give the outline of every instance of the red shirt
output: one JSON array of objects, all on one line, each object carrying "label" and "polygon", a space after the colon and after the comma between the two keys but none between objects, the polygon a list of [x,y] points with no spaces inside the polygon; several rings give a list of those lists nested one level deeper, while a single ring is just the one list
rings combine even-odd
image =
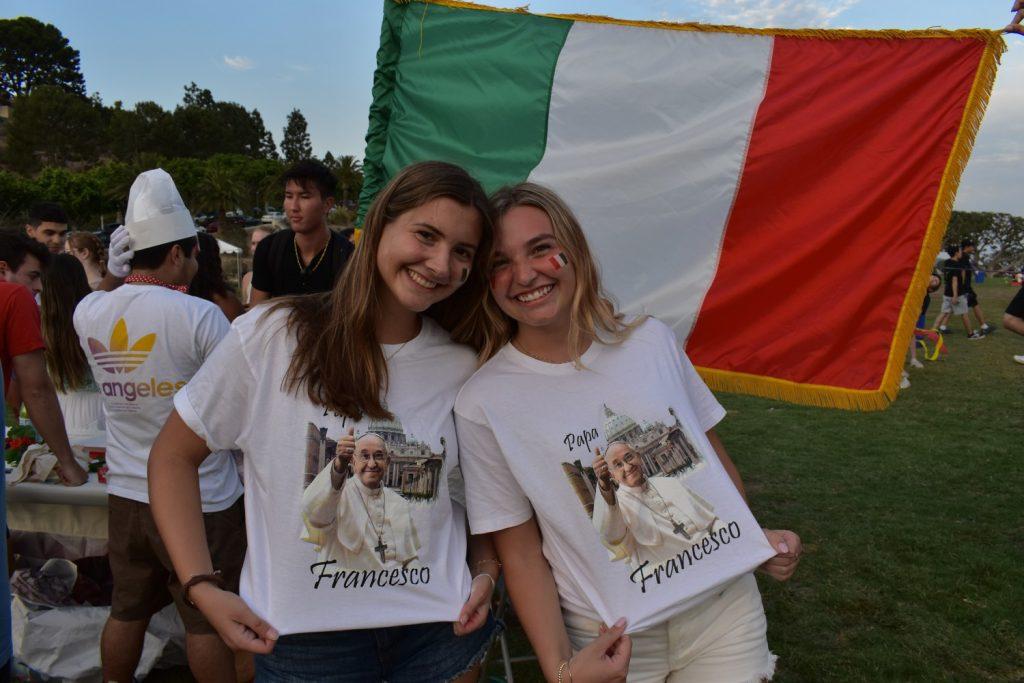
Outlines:
[{"label": "red shirt", "polygon": [[3,386],[5,395],[8,389],[13,368],[12,359],[17,356],[45,348],[41,334],[41,321],[38,307],[30,291],[22,285],[0,281],[0,363],[3,369]]}]

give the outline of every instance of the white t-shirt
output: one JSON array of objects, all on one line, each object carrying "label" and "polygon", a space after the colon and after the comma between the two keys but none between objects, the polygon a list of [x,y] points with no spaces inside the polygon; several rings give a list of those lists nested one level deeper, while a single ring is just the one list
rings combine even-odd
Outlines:
[{"label": "white t-shirt", "polygon": [[[74,325],[103,398],[106,413],[108,482],[108,493],[148,504],[147,464],[151,446],[171,411],[175,392],[193,376],[228,330],[228,322],[218,307],[210,302],[160,286],[126,284],[111,292],[92,292],[79,303],[74,314]],[[215,453],[204,462],[199,472],[204,513],[229,508],[242,493],[241,484],[230,453]]]},{"label": "white t-shirt", "polygon": [[[455,407],[472,533],[487,533],[522,524],[535,514],[562,603],[566,611],[610,624],[626,616],[630,633],[657,624],[709,597],[715,589],[760,565],[775,554],[713,450],[705,434],[726,414],[682,352],[668,326],[649,318],[620,345],[593,343],[582,358],[583,369],[535,360],[507,344],[464,385]],[[619,456],[623,484],[613,485],[614,505],[605,502],[592,467],[595,446],[607,457]]]},{"label": "white t-shirt", "polygon": [[[470,575],[466,560],[465,512],[450,499],[448,477],[459,464],[452,409],[457,392],[476,367],[474,352],[453,342],[434,321],[424,317],[421,332],[404,345],[383,345],[390,377],[385,402],[394,420],[348,420],[310,402],[302,389],[297,395],[281,390],[296,345],[294,335],[284,330],[288,311],[262,306],[236,319],[225,339],[202,369],[175,398],[176,411],[211,448],[240,448],[244,453],[245,500],[248,549],[240,581],[240,593],[250,606],[283,634],[376,627],[455,620],[469,593]],[[358,445],[353,470],[362,450],[388,456],[378,481],[368,483],[354,472],[343,478],[332,471],[337,440],[353,426]]]}]

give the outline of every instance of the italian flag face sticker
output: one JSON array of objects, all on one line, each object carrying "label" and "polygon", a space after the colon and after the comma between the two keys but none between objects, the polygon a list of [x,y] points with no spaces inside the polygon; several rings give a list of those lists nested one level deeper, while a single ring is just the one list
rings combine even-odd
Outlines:
[{"label": "italian flag face sticker", "polygon": [[557,255],[549,257],[549,261],[552,265],[555,270],[560,270],[568,264],[568,260],[566,256],[563,252],[559,252]]}]

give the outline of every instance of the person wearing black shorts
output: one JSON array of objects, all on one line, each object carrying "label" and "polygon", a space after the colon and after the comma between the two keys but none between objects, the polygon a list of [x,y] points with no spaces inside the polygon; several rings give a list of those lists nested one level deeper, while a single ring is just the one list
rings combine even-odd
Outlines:
[{"label": "person wearing black shorts", "polygon": [[974,268],[971,257],[976,251],[976,246],[974,242],[965,238],[961,243],[962,254],[960,264],[963,275],[963,291],[965,295],[968,309],[972,311],[980,327],[978,331],[982,336],[993,332],[997,329],[986,322],[975,291],[973,290]]}]

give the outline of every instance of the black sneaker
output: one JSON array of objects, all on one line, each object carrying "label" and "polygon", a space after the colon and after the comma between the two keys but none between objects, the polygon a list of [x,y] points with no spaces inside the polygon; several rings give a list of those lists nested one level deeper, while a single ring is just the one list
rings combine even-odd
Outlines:
[{"label": "black sneaker", "polygon": [[995,333],[998,329],[986,323],[979,330],[982,335],[987,335]]},{"label": "black sneaker", "polygon": [[970,340],[978,340],[983,339],[985,335],[981,334],[976,330],[972,332],[966,337]]},{"label": "black sneaker", "polygon": [[948,327],[944,326],[937,328],[940,333],[944,335],[949,333]]}]

